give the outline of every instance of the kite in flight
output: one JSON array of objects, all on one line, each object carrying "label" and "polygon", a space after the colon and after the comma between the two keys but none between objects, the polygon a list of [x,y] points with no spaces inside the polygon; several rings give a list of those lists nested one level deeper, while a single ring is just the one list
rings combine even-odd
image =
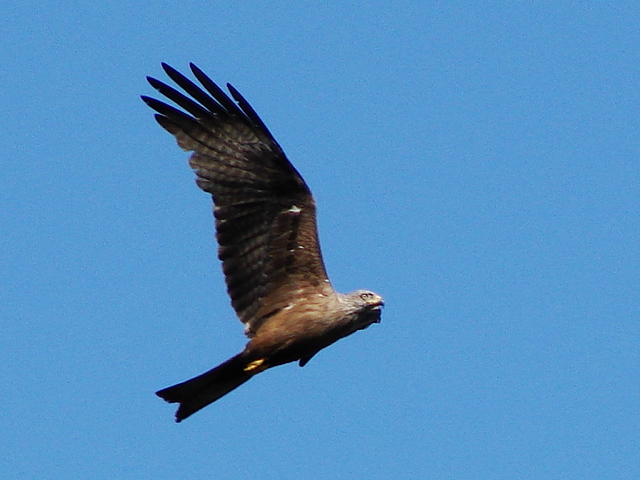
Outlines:
[{"label": "kite in flight", "polygon": [[316,353],[340,339],[380,321],[383,299],[378,295],[365,289],[346,294],[337,293],[330,284],[321,255],[316,226],[316,208],[311,192],[258,115],[232,85],[227,85],[233,100],[196,66],[190,63],[191,71],[202,87],[163,62],[163,70],[187,95],[151,77],[147,77],[151,86],[182,109],[177,109],[153,98],[142,96],[143,101],[157,112],[155,118],[162,127],[174,136],[182,149],[194,152],[188,161],[197,176],[197,185],[213,197],[218,252],[232,306],[244,326],[245,333],[250,339],[242,352],[202,375],[156,392],[167,402],[180,404],[175,416],[177,423],[223,396],[266,369],[296,361],[303,367]]}]

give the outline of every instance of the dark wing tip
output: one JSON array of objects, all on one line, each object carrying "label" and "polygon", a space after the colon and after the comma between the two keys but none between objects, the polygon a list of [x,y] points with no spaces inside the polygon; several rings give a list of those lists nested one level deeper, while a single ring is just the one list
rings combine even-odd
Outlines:
[{"label": "dark wing tip", "polygon": [[255,125],[259,128],[272,139],[275,144],[277,144],[274,138],[269,129],[246,99],[242,96],[238,90],[229,83],[226,84],[226,85],[233,98],[238,104],[238,105],[246,117]]},{"label": "dark wing tip", "polygon": [[206,76],[202,70],[193,63],[191,62],[190,61],[189,66],[193,74],[197,76],[199,75]]},{"label": "dark wing tip", "polygon": [[167,73],[170,77],[172,72],[176,72],[176,70],[165,62],[161,62],[161,66],[166,73]]},{"label": "dark wing tip", "polygon": [[167,106],[167,105],[160,101],[152,97],[147,96],[145,95],[141,95],[140,97],[145,104],[154,110],[155,110],[162,113],[165,109],[164,107]]},{"label": "dark wing tip", "polygon": [[[206,74],[193,63],[189,63],[192,73],[208,93],[210,97],[198,86],[174,68],[162,61],[161,66],[167,75],[193,98],[199,102],[199,104],[165,83],[151,76],[146,77],[149,84],[156,90],[186,110],[196,118],[200,118],[223,113],[241,118],[263,131],[273,143],[278,144],[265,124],[248,102],[230,83],[226,84],[230,95],[226,93]],[[143,101],[158,112],[158,102],[143,95]]]},{"label": "dark wing tip", "polygon": [[154,89],[159,90],[165,85],[160,81],[155,78],[150,76],[146,76],[147,81]]},{"label": "dark wing tip", "polygon": [[141,98],[146,105],[154,110],[159,113],[165,115],[169,110],[173,110],[178,111],[178,110],[154,98],[145,95],[141,95]]},{"label": "dark wing tip", "polygon": [[192,84],[192,82],[176,69],[165,63],[162,63],[162,67],[166,74],[170,78],[179,85],[182,87],[183,83]]},{"label": "dark wing tip", "polygon": [[200,69],[191,62],[190,66],[193,74],[200,83],[213,98],[231,115],[242,117],[244,116],[242,112],[230,97],[208,76]]}]

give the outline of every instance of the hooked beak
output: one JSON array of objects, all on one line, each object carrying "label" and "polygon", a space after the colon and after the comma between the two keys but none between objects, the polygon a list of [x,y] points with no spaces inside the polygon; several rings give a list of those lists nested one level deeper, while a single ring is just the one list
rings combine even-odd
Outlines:
[{"label": "hooked beak", "polygon": [[380,307],[384,306],[384,302],[382,297],[381,296],[376,294],[370,303],[374,306],[376,307]]}]

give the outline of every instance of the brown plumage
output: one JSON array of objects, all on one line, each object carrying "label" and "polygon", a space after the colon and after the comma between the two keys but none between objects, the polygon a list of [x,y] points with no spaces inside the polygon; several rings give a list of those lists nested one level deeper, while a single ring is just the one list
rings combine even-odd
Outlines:
[{"label": "brown plumage", "polygon": [[379,295],[361,289],[345,296],[334,291],[325,271],[317,235],[315,202],[308,187],[253,109],[231,85],[227,85],[235,103],[193,63],[191,70],[204,89],[164,63],[164,71],[188,96],[153,78],[147,77],[152,86],[184,110],[180,110],[145,95],[142,100],[159,113],[154,116],[161,126],[175,136],[181,148],[194,152],[189,161],[197,176],[197,185],[213,196],[218,252],[232,304],[250,340],[242,352],[206,373],[180,384],[160,390],[157,394],[168,402],[181,404],[175,416],[178,422],[221,397],[267,368],[295,361],[303,366],[320,350],[340,339],[379,320],[383,301]]}]

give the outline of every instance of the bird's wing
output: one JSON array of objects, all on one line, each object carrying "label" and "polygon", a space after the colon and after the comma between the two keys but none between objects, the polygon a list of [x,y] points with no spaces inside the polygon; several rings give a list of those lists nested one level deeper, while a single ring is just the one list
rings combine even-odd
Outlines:
[{"label": "bird's wing", "polygon": [[153,78],[147,78],[152,86],[184,110],[180,110],[152,98],[142,97],[149,106],[158,112],[155,117],[160,125],[175,136],[180,147],[194,152],[189,161],[197,176],[197,185],[213,197],[220,259],[232,305],[245,327],[246,335],[253,336],[265,320],[302,299],[319,295],[328,297],[336,295],[329,282],[323,262],[317,234],[315,205],[310,190],[257,114],[241,95],[229,84],[228,88],[235,102],[199,69],[191,63],[191,70],[204,89],[199,86],[168,65],[162,64],[166,73],[188,96]]}]

